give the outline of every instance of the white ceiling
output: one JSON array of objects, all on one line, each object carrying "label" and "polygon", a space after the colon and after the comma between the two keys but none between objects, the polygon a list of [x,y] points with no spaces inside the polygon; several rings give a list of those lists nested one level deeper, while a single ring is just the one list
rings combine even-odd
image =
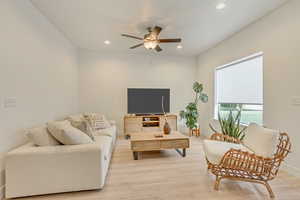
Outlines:
[{"label": "white ceiling", "polygon": [[[162,38],[177,37],[181,37],[183,49],[177,49],[175,44],[160,44],[163,49],[163,54],[176,55],[186,55],[190,56],[197,55],[218,43],[281,5],[288,0],[31,0],[36,7],[54,24],[76,45],[80,48],[94,50],[129,52],[150,52],[142,47],[134,50],[127,49],[140,41],[132,39],[121,37],[121,33],[126,33],[138,36],[143,36],[146,32],[146,27],[151,26],[158,25],[164,28],[160,36]],[[227,7],[222,10],[216,10],[216,5],[221,1],[226,2]],[[111,45],[105,45],[103,40],[111,40]]]}]

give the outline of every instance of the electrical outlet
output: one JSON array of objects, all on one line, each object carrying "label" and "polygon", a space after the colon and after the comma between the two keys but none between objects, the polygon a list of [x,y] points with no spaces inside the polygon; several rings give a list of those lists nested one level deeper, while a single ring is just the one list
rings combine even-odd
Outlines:
[{"label": "electrical outlet", "polygon": [[4,104],[4,108],[12,108],[16,107],[17,101],[16,103],[16,98],[14,97],[7,97],[9,98],[5,98],[4,101],[3,106]]}]

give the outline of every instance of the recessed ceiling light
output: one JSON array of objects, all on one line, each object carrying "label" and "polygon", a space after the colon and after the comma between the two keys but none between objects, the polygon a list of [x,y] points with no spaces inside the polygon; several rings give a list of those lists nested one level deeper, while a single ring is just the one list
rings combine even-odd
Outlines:
[{"label": "recessed ceiling light", "polygon": [[109,45],[111,42],[108,40],[106,40],[105,39],[104,44]]},{"label": "recessed ceiling light", "polygon": [[184,47],[181,45],[177,45],[177,49],[182,49]]},{"label": "recessed ceiling light", "polygon": [[226,6],[227,5],[223,2],[218,4],[217,3],[216,8],[217,10],[221,10],[225,8]]}]

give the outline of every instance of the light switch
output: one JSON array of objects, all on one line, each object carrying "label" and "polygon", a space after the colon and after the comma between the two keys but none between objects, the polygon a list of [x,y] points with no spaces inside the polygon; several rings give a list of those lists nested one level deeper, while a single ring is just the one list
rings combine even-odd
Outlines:
[{"label": "light switch", "polygon": [[4,99],[4,105],[3,103],[4,107],[5,108],[12,108],[16,107],[17,101],[16,103],[16,98],[14,97],[9,97]]},{"label": "light switch", "polygon": [[292,100],[292,105],[299,106],[300,106],[300,96],[296,96],[298,97],[293,97]]}]

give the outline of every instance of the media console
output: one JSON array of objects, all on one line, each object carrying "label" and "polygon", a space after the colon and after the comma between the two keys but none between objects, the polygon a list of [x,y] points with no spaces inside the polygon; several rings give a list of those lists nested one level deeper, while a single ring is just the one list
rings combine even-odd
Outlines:
[{"label": "media console", "polygon": [[[124,118],[124,132],[125,138],[129,138],[131,133],[154,132],[159,131],[163,131],[163,128],[165,123],[165,119],[164,115],[125,115]],[[175,115],[170,114],[166,116],[172,131],[177,131],[177,116]]]}]

